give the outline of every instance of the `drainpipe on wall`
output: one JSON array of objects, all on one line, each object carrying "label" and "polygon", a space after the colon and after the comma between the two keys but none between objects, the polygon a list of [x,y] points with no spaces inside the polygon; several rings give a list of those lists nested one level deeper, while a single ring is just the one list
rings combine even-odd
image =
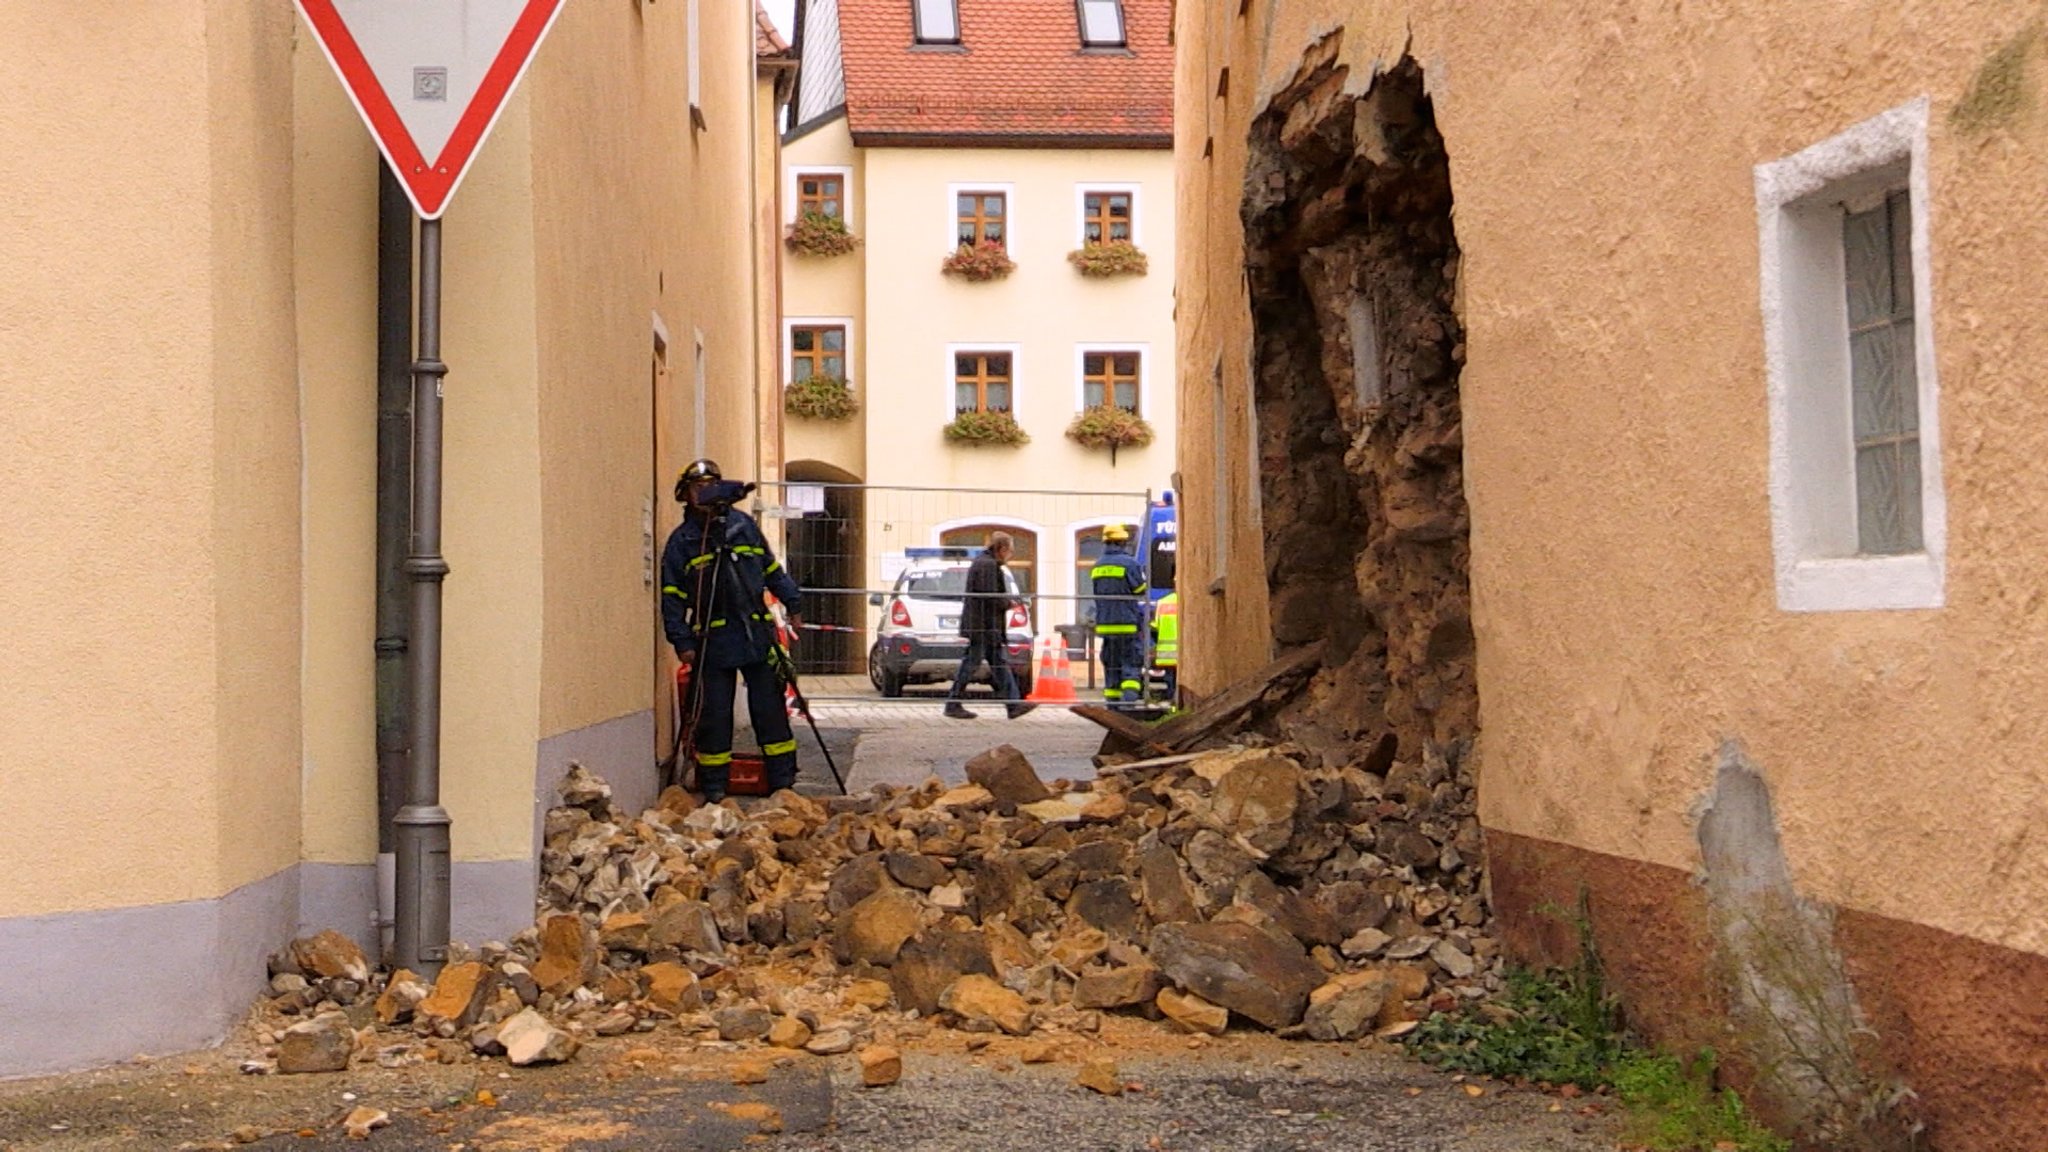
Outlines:
[{"label": "drainpipe on wall", "polygon": [[394,928],[396,848],[393,820],[404,797],[410,765],[408,659],[410,627],[410,584],[404,567],[410,534],[413,268],[414,215],[403,189],[379,158],[377,304],[377,366],[378,394],[376,486],[375,711],[377,767],[376,947],[389,959]]}]

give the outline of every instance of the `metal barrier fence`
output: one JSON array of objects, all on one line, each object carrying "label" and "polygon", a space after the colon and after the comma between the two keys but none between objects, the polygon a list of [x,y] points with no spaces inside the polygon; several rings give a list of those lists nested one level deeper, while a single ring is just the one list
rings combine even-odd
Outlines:
[{"label": "metal barrier fence", "polygon": [[805,594],[806,633],[795,654],[800,675],[874,674],[871,662],[879,633],[942,633],[958,624],[951,612],[928,611],[958,602],[959,580],[972,553],[984,547],[993,531],[1007,532],[1015,543],[1009,570],[1029,608],[1027,632],[1064,637],[1078,688],[1099,683],[1092,626],[1096,603],[1087,574],[1102,551],[1102,528],[1114,523],[1127,527],[1135,543],[1152,491],[1001,490],[787,481],[760,484],[751,508]]}]

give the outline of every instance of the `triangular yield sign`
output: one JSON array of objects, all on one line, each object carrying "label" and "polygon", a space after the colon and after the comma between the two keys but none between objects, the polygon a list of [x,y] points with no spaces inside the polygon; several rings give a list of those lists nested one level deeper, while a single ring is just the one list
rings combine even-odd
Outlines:
[{"label": "triangular yield sign", "polygon": [[563,5],[564,0],[297,0],[297,5],[421,218],[439,218]]}]

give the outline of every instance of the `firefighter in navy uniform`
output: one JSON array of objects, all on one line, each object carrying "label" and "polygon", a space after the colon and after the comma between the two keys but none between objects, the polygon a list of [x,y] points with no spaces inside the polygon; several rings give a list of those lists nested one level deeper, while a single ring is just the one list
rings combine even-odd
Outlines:
[{"label": "firefighter in navy uniform", "polygon": [[716,803],[726,795],[731,763],[737,678],[744,676],[751,722],[762,752],[769,791],[793,787],[797,777],[796,748],[776,660],[786,658],[777,643],[776,624],[764,601],[763,591],[772,592],[788,613],[791,627],[800,628],[801,590],[777,560],[754,519],[731,505],[752,487],[724,482],[716,462],[698,459],[679,476],[675,497],[685,505],[683,521],[667,539],[661,564],[664,632],[682,664],[692,665],[695,724],[694,752],[699,789],[708,803]]},{"label": "firefighter in navy uniform", "polygon": [[1148,582],[1139,560],[1128,551],[1129,533],[1122,525],[1111,524],[1103,530],[1104,550],[1091,572],[1092,592],[1095,597],[1095,632],[1102,642],[1101,657],[1105,675],[1104,700],[1132,708],[1143,703],[1141,628],[1147,615],[1143,598]]}]

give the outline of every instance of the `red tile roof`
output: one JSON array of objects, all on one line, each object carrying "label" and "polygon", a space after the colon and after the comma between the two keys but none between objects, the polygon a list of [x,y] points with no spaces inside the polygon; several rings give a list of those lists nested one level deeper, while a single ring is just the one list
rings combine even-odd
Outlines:
[{"label": "red tile roof", "polygon": [[857,145],[985,144],[1120,147],[1170,147],[1172,134],[1173,50],[1168,42],[1172,0],[1124,0],[1128,51],[1081,50],[1076,0],[958,0],[961,47],[913,46],[912,0],[838,0],[849,125]]},{"label": "red tile roof", "polygon": [[779,57],[788,53],[790,47],[779,32],[760,0],[756,0],[755,5],[756,34],[755,41],[757,58]]}]

